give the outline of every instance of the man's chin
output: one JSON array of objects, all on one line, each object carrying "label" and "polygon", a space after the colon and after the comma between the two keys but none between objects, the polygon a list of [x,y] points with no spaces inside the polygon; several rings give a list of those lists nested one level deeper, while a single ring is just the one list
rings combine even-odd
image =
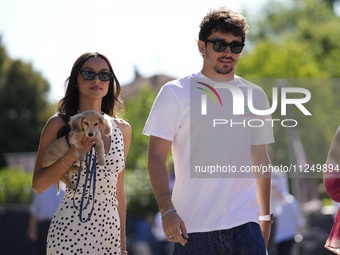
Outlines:
[{"label": "man's chin", "polygon": [[226,75],[231,73],[234,69],[235,68],[230,68],[226,69],[222,68],[224,69],[220,68],[214,68],[215,72],[222,75]]}]

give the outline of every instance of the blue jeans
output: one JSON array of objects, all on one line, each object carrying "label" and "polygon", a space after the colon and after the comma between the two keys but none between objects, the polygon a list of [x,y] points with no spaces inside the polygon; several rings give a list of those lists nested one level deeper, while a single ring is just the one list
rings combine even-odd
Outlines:
[{"label": "blue jeans", "polygon": [[249,222],[240,226],[235,227],[231,229],[214,231],[210,232],[194,233],[189,234],[188,242],[183,246],[179,243],[175,243],[173,255],[266,255],[267,253],[265,244],[259,224],[253,222]]}]

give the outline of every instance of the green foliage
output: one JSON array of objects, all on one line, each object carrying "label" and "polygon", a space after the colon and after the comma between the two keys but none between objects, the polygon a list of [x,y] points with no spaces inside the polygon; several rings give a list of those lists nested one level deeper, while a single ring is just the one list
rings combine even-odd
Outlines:
[{"label": "green foliage", "polygon": [[265,39],[255,42],[252,52],[243,54],[239,61],[237,68],[237,74],[243,77],[254,78],[291,78],[314,77],[320,77],[320,73],[315,59],[311,55],[307,54],[308,50],[308,45],[300,44],[294,40],[291,36],[288,36],[280,40],[269,39]]},{"label": "green foliage", "polygon": [[[267,72],[265,77],[340,77],[340,43],[340,33],[336,32],[340,30],[340,19],[335,13],[329,4],[322,0],[292,0],[287,2],[277,1],[270,2],[264,9],[262,18],[254,22],[257,26],[250,35],[249,39],[255,43],[255,50],[251,49],[256,56],[258,47],[264,48],[259,52],[263,54],[263,49],[267,49],[266,53],[271,52],[269,59],[263,59],[271,63],[273,60],[275,67],[278,67],[276,63],[279,62],[284,66],[278,66],[287,73]],[[310,72],[306,72],[306,64],[311,64]],[[261,70],[264,62],[257,62],[258,66]],[[271,57],[273,53],[277,57],[276,61]],[[283,69],[286,65],[288,69]],[[302,70],[293,70],[297,68]],[[293,62],[293,66],[289,65]],[[294,66],[294,62],[298,64]]]},{"label": "green foliage", "polygon": [[49,85],[46,80],[42,78],[40,73],[33,70],[31,64],[26,64],[19,60],[11,60],[7,55],[0,38],[0,126],[0,140],[3,144],[0,148],[0,166],[4,166],[4,161],[3,157],[4,153],[10,152],[37,151],[41,131],[48,118],[50,107],[46,98],[49,90]]},{"label": "green foliage", "polygon": [[[300,137],[308,158],[310,164],[323,164],[325,163],[329,148],[340,122],[334,120],[334,116],[340,116],[340,108],[335,105],[339,105],[340,93],[338,86],[340,79],[301,78],[275,79],[268,78],[266,79],[247,79],[250,81],[261,86],[265,91],[269,99],[271,105],[272,103],[272,88],[282,85],[289,87],[298,87],[307,88],[310,92],[312,96],[310,101],[303,105],[311,112],[312,116],[306,116],[295,106],[288,105],[286,117],[281,115],[281,107],[279,105],[277,110],[272,114],[272,118],[282,121],[284,119],[294,119],[298,122],[297,131]],[[275,143],[271,145],[274,155],[274,157],[272,161],[274,165],[287,165],[287,162],[293,163],[289,157],[289,147],[287,143],[289,136],[290,128],[282,127],[280,122],[275,122],[274,129]],[[287,96],[292,99],[292,94]],[[277,98],[281,98],[280,92]],[[301,98],[301,95],[296,96]]]},{"label": "green foliage", "polygon": [[145,166],[143,169],[138,169],[127,171],[125,174],[125,184],[127,204],[127,214],[132,215],[137,217],[141,217],[145,216],[147,212],[154,211],[152,212],[157,212],[158,206],[153,192],[148,173]]},{"label": "green foliage", "polygon": [[132,128],[131,144],[127,158],[127,162],[126,169],[130,170],[139,169],[146,169],[147,162],[147,158],[148,142],[149,140],[148,136],[142,134],[143,129],[147,119],[153,103],[157,93],[152,90],[151,86],[145,84],[141,89],[137,95],[131,96],[127,98],[125,104],[126,110],[125,119],[128,121]]},{"label": "green foliage", "polygon": [[19,168],[6,168],[0,170],[0,203],[7,204],[30,204],[32,200],[33,193],[32,184],[32,173],[28,173]]},{"label": "green foliage", "polygon": [[[316,78],[333,78],[340,77],[340,26],[340,19],[334,12],[333,5],[337,0],[293,0],[289,1],[272,1],[263,8],[262,16],[252,23],[248,40],[248,49],[243,53],[236,70],[239,75],[246,78],[256,77],[261,78],[315,78],[298,80],[299,84],[289,84],[293,79],[286,79],[286,86],[303,87],[308,89],[311,93],[312,99],[304,106],[312,113],[312,117],[305,116],[295,107],[290,107],[290,116],[298,121],[297,131],[304,147],[310,164],[324,164],[335,133],[340,123],[340,106],[339,80],[321,79]],[[287,164],[292,161],[288,154],[291,153],[287,144],[288,128],[284,128],[277,124],[274,128],[275,142],[272,146],[274,154],[273,165]],[[271,92],[273,84],[261,84],[271,101]],[[278,110],[271,116],[276,119],[284,119]]]},{"label": "green foliage", "polygon": [[150,211],[157,211],[157,204],[153,193],[147,169],[147,157],[148,143],[149,139],[148,136],[142,134],[143,129],[147,119],[157,92],[152,90],[151,86],[144,84],[138,94],[127,98],[125,104],[126,110],[125,119],[128,121],[132,128],[131,144],[127,158],[126,167],[125,179],[127,202],[127,213],[130,215],[143,216]]}]

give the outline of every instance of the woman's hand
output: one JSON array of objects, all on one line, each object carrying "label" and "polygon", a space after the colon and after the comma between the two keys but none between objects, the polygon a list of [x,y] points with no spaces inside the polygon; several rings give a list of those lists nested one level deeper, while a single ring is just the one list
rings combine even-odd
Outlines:
[{"label": "woman's hand", "polygon": [[85,135],[84,135],[81,142],[84,148],[84,152],[85,154],[90,151],[91,151],[94,146],[97,142],[97,139],[93,138],[89,138]]},{"label": "woman's hand", "polygon": [[[67,154],[69,154],[73,155],[80,160],[85,160],[86,156],[87,153],[91,151],[95,144],[96,144],[97,140],[96,138],[89,138],[85,135],[82,137],[81,144],[83,146],[78,152],[75,145],[71,143],[71,146]],[[65,156],[66,158],[66,153]]]}]

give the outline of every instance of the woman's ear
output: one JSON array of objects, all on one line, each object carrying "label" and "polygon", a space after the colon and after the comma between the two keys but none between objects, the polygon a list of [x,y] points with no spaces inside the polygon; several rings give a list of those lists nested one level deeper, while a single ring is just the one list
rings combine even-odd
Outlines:
[{"label": "woman's ear", "polygon": [[82,114],[77,114],[75,115],[70,118],[70,122],[69,123],[73,132],[76,133],[80,133],[82,130],[81,124],[82,120]]}]

